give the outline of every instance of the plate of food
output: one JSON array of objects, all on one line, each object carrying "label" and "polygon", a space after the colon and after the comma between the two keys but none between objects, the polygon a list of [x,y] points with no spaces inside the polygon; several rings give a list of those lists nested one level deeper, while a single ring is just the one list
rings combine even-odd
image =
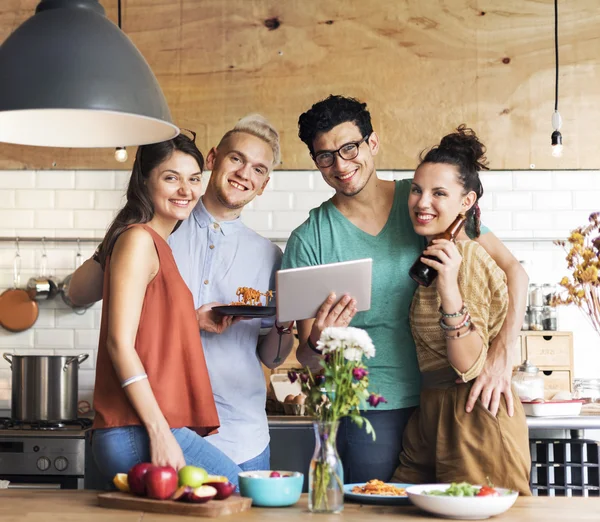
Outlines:
[{"label": "plate of food", "polygon": [[518,496],[518,492],[512,490],[490,486],[472,485],[466,482],[461,483],[416,485],[408,487],[406,491],[411,502],[422,510],[443,517],[464,520],[479,520],[488,518],[505,512],[514,504]]},{"label": "plate of food", "polygon": [[364,483],[344,484],[344,495],[346,499],[366,504],[395,505],[410,504],[406,490],[412,484],[395,483],[386,483],[376,479]]},{"label": "plate of food", "polygon": [[[250,287],[239,287],[236,292],[238,300],[230,303],[230,305],[215,306],[211,309],[223,315],[253,318],[274,316],[276,313],[276,306],[270,306],[270,300],[273,299],[273,291],[269,290],[264,293]],[[264,296],[264,302],[261,300]]]}]

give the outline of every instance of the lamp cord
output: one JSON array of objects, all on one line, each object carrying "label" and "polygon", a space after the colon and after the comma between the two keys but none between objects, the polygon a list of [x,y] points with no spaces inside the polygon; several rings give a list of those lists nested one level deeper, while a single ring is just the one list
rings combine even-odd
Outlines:
[{"label": "lamp cord", "polygon": [[[558,109],[558,94],[559,72],[559,58],[558,35],[558,0],[554,0],[554,7],[555,29],[554,33],[555,39],[555,111],[559,110]],[[119,1],[120,6],[120,0]]]},{"label": "lamp cord", "polygon": [[122,29],[122,15],[121,4],[121,0],[118,0],[118,25],[119,29]]}]

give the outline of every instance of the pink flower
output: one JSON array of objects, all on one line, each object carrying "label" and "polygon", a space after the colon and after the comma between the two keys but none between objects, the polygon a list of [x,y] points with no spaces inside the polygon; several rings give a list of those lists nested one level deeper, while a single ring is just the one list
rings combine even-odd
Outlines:
[{"label": "pink flower", "polygon": [[298,374],[295,371],[291,370],[289,370],[287,376],[288,374],[288,379],[289,379],[291,383],[295,383],[298,378]]},{"label": "pink flower", "polygon": [[367,374],[368,376],[368,372],[367,370],[363,368],[357,367],[352,370],[352,374],[354,378],[358,381],[362,380]]},{"label": "pink flower", "polygon": [[308,382],[309,378],[307,374],[301,372],[300,377],[301,382],[306,384]]},{"label": "pink flower", "polygon": [[389,402],[382,396],[377,394],[372,393],[368,398],[367,401],[372,407],[376,407],[381,403],[385,403]]}]

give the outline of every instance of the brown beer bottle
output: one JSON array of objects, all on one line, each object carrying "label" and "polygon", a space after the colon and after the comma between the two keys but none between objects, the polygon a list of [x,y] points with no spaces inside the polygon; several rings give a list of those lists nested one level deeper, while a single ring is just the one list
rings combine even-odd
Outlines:
[{"label": "brown beer bottle", "polygon": [[[438,261],[438,259],[434,256],[428,256],[420,255],[409,270],[409,276],[421,286],[429,287],[438,274],[435,269],[423,263],[420,258],[424,257]],[[433,237],[433,239],[445,239],[454,242],[456,238],[466,221],[466,216],[460,213],[446,231]]]}]

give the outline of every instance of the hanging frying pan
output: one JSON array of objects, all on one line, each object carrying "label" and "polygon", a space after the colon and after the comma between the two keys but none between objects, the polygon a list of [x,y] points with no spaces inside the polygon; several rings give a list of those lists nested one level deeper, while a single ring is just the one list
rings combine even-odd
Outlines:
[{"label": "hanging frying pan", "polygon": [[18,249],[13,264],[14,288],[4,291],[0,296],[0,325],[7,330],[14,332],[20,332],[32,327],[38,317],[39,311],[37,302],[33,301],[26,290],[18,288],[20,283],[20,267],[21,259]]}]

